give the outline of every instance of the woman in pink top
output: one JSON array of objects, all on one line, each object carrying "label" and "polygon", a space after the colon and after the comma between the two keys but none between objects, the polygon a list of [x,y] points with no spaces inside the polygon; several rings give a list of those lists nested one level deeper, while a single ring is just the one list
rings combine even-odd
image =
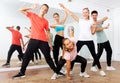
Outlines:
[{"label": "woman in pink top", "polygon": [[80,76],[86,77],[90,77],[89,76],[85,71],[86,66],[87,62],[88,61],[84,58],[78,55],[77,56],[77,51],[76,42],[73,36],[74,36],[74,31],[73,27],[69,27],[70,29],[69,28],[70,32],[70,35],[69,33],[70,37],[71,38],[64,38],[63,41],[63,52],[62,57],[61,57],[59,62],[58,63],[58,71],[60,71],[60,70],[65,63],[66,63],[66,64],[67,75],[66,73],[67,79],[71,80],[69,79],[71,79],[70,72],[71,68],[71,64],[74,64],[76,62],[81,63],[81,71]]}]

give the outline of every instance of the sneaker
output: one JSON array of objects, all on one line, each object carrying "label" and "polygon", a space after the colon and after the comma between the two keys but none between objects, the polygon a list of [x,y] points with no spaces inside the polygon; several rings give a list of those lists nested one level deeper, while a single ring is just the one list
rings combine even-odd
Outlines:
[{"label": "sneaker", "polygon": [[1,66],[3,67],[10,67],[10,64],[8,63],[6,63]]},{"label": "sneaker", "polygon": [[63,68],[59,71],[64,74],[65,74],[65,68],[61,67]]},{"label": "sneaker", "polygon": [[107,66],[106,69],[107,70],[117,70],[115,68],[111,66]]},{"label": "sneaker", "polygon": [[92,66],[90,70],[94,72],[98,71],[94,65],[93,68]]},{"label": "sneaker", "polygon": [[59,72],[58,75],[58,77],[64,76],[66,75],[61,72]]},{"label": "sneaker", "polygon": [[105,76],[107,74],[103,71],[101,71],[99,72],[101,76]]},{"label": "sneaker", "polygon": [[82,77],[89,78],[90,76],[85,72],[82,73],[81,71],[80,76]]},{"label": "sneaker", "polygon": [[55,72],[51,78],[53,80],[57,79],[57,77],[58,77],[56,73]]},{"label": "sneaker", "polygon": [[22,78],[25,77],[25,74],[23,74],[19,72],[19,73],[13,76],[12,78],[14,79],[18,78]]}]

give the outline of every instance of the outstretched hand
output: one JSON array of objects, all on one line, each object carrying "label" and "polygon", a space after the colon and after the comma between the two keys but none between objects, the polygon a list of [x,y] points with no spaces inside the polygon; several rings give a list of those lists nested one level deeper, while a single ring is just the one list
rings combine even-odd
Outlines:
[{"label": "outstretched hand", "polygon": [[59,3],[60,7],[65,8],[65,6],[61,3]]},{"label": "outstretched hand", "polygon": [[109,24],[105,26],[105,29],[108,29],[110,25],[111,24]]},{"label": "outstretched hand", "polygon": [[34,3],[31,7],[31,9],[37,9],[38,5],[37,2],[35,5]]}]

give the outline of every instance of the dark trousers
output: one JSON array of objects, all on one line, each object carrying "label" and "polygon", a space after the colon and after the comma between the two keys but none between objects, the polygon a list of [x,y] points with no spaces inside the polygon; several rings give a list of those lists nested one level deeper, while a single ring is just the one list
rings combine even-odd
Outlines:
[{"label": "dark trousers", "polygon": [[[102,43],[98,43],[97,46],[97,56],[99,60],[102,54],[104,49],[105,49],[107,57],[106,55],[107,63],[108,64],[106,65],[111,66],[111,62],[112,54],[112,49],[109,41]],[[94,61],[93,64],[94,67],[96,65]]]},{"label": "dark trousers", "polygon": [[39,49],[37,49],[33,54],[33,56],[31,60],[34,62],[34,56],[37,61],[39,56],[39,60],[41,60],[41,55]]},{"label": "dark trousers", "polygon": [[[87,64],[87,60],[84,58],[78,55],[77,55],[75,59],[76,60],[71,61],[71,71],[73,68],[73,66],[75,62],[80,63],[81,63],[81,72],[85,72],[85,69]],[[66,62],[66,60],[61,57],[60,58],[60,59],[58,63],[57,70],[58,68],[58,72],[59,72]]]},{"label": "dark trousers", "polygon": [[38,61],[38,56],[40,61],[41,59],[41,55],[39,49],[37,49],[34,53],[36,61],[37,59]]},{"label": "dark trousers", "polygon": [[64,37],[57,35],[55,37],[53,49],[53,56],[56,66],[58,63],[58,59],[60,47],[62,48],[62,41],[64,38]]},{"label": "dark trousers", "polygon": [[29,43],[28,44],[27,48],[25,52],[25,56],[24,54],[22,65],[20,71],[21,73],[25,74],[26,69],[29,63],[29,62],[33,56],[33,54],[35,51],[36,50],[39,48],[43,54],[47,63],[54,72],[56,72],[57,69],[56,68],[50,54],[50,48],[48,44],[48,42],[46,42],[34,39],[30,39]]},{"label": "dark trousers", "polygon": [[101,68],[101,66],[98,58],[97,57],[96,53],[95,52],[95,47],[93,41],[78,41],[77,44],[77,52],[79,52],[83,45],[86,45],[88,48],[93,58],[95,63],[100,70]]},{"label": "dark trousers", "polygon": [[23,54],[21,46],[17,45],[13,45],[13,43],[10,47],[9,52],[8,50],[7,62],[5,63],[10,63],[11,57],[13,53],[17,50],[18,54],[19,52],[18,58],[21,62],[22,57],[23,59]]}]

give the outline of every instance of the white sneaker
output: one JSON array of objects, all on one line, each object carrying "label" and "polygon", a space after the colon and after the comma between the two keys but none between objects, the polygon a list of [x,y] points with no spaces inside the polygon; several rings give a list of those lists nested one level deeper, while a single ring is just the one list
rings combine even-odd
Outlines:
[{"label": "white sneaker", "polygon": [[107,66],[106,69],[107,70],[117,70],[115,68],[111,66]]},{"label": "white sneaker", "polygon": [[89,78],[90,76],[85,72],[82,73],[81,71],[80,76],[83,77]]},{"label": "white sneaker", "polygon": [[103,71],[101,71],[99,72],[101,76],[105,76],[107,74]]},{"label": "white sneaker", "polygon": [[61,73],[66,74],[66,71],[64,67],[62,67],[62,69],[60,71]]},{"label": "white sneaker", "polygon": [[55,72],[51,78],[53,80],[57,79],[57,74]]},{"label": "white sneaker", "polygon": [[92,66],[90,70],[94,72],[98,71],[94,65],[93,68]]}]

